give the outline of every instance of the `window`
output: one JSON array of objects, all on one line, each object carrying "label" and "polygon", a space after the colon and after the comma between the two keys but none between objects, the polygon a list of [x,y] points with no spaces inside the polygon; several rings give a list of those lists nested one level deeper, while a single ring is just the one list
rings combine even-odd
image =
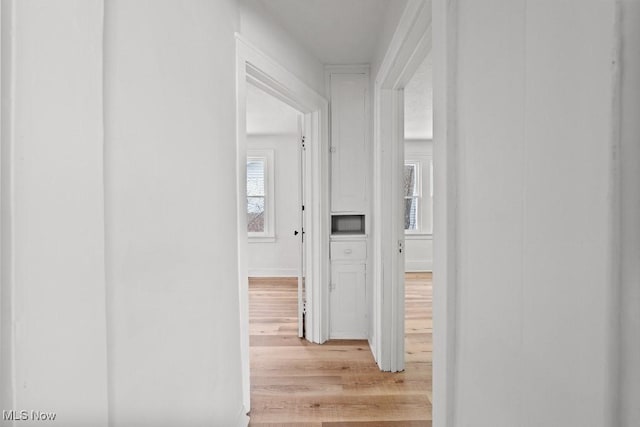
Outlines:
[{"label": "window", "polygon": [[247,208],[248,232],[256,232],[263,233],[265,230],[264,216],[265,212],[265,181],[264,177],[265,167],[265,159],[261,158],[247,160]]},{"label": "window", "polygon": [[405,234],[410,235],[428,235],[432,233],[432,199],[433,195],[432,182],[432,163],[430,155],[418,154],[414,153],[410,160],[405,160],[404,175],[404,224]]},{"label": "window", "polygon": [[269,150],[249,150],[247,158],[247,229],[250,239],[257,240],[261,240],[268,239],[273,240],[274,236],[274,213],[273,186],[274,182],[273,177],[273,151]]},{"label": "window", "polygon": [[404,170],[404,193],[405,201],[404,224],[404,229],[407,231],[419,231],[419,204],[420,200],[419,183],[419,163],[406,163]]}]

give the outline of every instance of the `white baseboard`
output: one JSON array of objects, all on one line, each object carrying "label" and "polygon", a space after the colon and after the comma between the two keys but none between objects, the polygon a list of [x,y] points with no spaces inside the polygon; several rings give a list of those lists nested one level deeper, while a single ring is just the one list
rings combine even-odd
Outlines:
[{"label": "white baseboard", "polygon": [[346,333],[331,333],[329,339],[350,340],[368,340],[368,338],[366,335],[362,335]]},{"label": "white baseboard", "polygon": [[375,345],[371,337],[368,340],[369,347],[374,359],[378,366],[380,366],[380,362],[378,360]]},{"label": "white baseboard", "polygon": [[245,406],[243,406],[240,411],[240,412],[237,417],[237,421],[233,424],[239,427],[248,427],[250,419],[250,417],[246,415],[246,411],[244,407]]},{"label": "white baseboard", "polygon": [[249,268],[248,273],[249,277],[298,277],[298,269],[277,269],[279,268],[271,269],[260,268],[258,269],[253,269]]},{"label": "white baseboard", "polygon": [[428,260],[423,261],[421,260],[417,261],[407,260],[405,263],[405,272],[432,272],[433,268],[433,260]]}]

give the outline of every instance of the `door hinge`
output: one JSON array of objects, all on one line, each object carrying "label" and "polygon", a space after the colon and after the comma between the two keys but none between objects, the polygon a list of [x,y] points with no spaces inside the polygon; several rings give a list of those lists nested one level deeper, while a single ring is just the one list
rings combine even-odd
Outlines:
[{"label": "door hinge", "polygon": [[305,209],[305,205],[302,205],[302,211],[306,210]]},{"label": "door hinge", "polygon": [[403,253],[403,249],[404,243],[402,240],[398,240],[398,251],[399,253]]},{"label": "door hinge", "polygon": [[302,136],[301,141],[302,148],[305,149],[306,147],[306,137],[304,136]]}]

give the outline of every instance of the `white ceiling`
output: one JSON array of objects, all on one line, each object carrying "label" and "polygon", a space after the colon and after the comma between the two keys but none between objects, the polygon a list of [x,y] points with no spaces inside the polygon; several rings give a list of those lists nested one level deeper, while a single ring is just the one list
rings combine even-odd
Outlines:
[{"label": "white ceiling", "polygon": [[[371,63],[376,53],[387,15],[395,8],[403,8],[407,0],[249,0],[261,3],[263,7],[288,33],[321,62],[327,64]],[[432,139],[433,133],[432,126],[432,62],[430,54],[418,69],[405,89],[405,139]],[[252,86],[248,96],[248,132],[268,134],[297,131],[297,127],[291,128],[291,114],[298,114],[292,108]]]},{"label": "white ceiling", "polygon": [[286,134],[293,134],[298,132],[298,122],[299,112],[287,104],[259,89],[251,84],[247,84],[246,126],[247,134],[259,134],[263,135]]},{"label": "white ceiling", "polygon": [[404,4],[403,0],[256,0],[261,2],[272,15],[290,34],[323,63],[328,64],[345,64],[368,63],[373,60],[388,8]]},{"label": "white ceiling", "polygon": [[405,112],[405,139],[433,139],[433,71],[432,56],[430,53],[416,71],[410,82],[406,85],[404,90]]}]

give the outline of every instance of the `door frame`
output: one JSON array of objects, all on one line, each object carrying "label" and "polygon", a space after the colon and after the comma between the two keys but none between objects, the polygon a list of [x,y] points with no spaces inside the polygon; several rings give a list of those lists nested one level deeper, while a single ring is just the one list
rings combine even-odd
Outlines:
[{"label": "door frame", "polygon": [[[403,89],[425,57],[431,52],[434,64],[434,149],[433,153],[434,187],[433,350],[433,422],[436,427],[452,426],[453,419],[456,354],[456,299],[458,246],[457,241],[458,216],[457,189],[458,174],[455,126],[456,76],[456,58],[457,2],[449,0],[409,0],[374,81],[374,217],[378,218],[374,241],[374,336],[378,337],[375,343],[374,354],[381,370],[396,372],[404,369],[404,254],[399,252],[399,245],[404,246],[402,191],[404,156]],[[384,203],[394,199],[398,203]]]},{"label": "door frame", "polygon": [[[305,314],[304,291],[306,270],[305,261],[305,241],[304,237],[305,219],[305,209],[299,210],[299,222],[296,228],[300,234],[300,239],[298,240],[299,248],[298,273],[297,280],[298,324],[298,337],[301,338],[305,337],[305,325],[306,327]],[[296,178],[298,182],[298,195],[297,202],[298,206],[304,205],[305,199],[305,186],[306,180],[305,176],[306,168],[306,161],[304,116],[302,115],[298,117],[298,143],[296,148],[297,160],[298,161]]]},{"label": "door frame", "polygon": [[[237,178],[237,195],[246,194],[246,159],[247,149],[246,126],[246,87],[248,82],[288,104],[304,114],[304,129],[306,140],[306,167],[303,179],[305,183],[304,201],[306,218],[304,260],[306,271],[306,339],[315,343],[324,343],[328,338],[329,305],[328,300],[329,266],[329,232],[330,228],[329,205],[329,159],[328,130],[328,104],[327,100],[242,36],[236,32],[236,104],[237,140],[236,144]],[[248,237],[246,227],[246,202],[243,197],[238,197],[237,247],[240,312],[241,358],[243,389],[243,402],[246,412],[250,411],[248,277],[247,253],[248,249]]]}]

